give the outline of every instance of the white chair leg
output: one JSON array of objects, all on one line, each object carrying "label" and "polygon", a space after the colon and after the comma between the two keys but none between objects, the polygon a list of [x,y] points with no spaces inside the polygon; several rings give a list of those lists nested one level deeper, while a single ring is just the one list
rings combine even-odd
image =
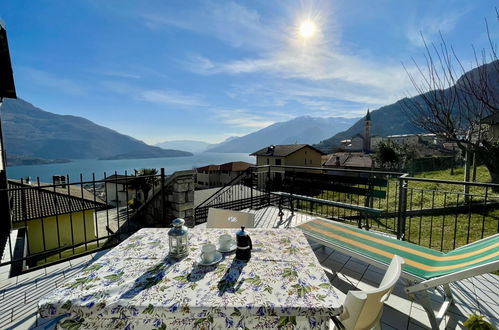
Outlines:
[{"label": "white chair leg", "polygon": [[430,323],[432,329],[439,329],[439,323],[432,307],[432,302],[427,290],[423,290],[422,292],[417,295],[419,299],[418,300],[419,304],[420,303],[427,313]]}]

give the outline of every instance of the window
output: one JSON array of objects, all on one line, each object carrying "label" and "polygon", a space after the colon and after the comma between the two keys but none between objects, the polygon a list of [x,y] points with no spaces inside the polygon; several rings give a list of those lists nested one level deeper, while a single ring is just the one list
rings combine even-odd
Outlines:
[{"label": "window", "polygon": [[276,159],[275,162],[276,165],[281,165],[281,159]]},{"label": "window", "polygon": [[304,160],[304,164],[306,165],[307,164],[307,160],[305,158]]},{"label": "window", "polygon": [[269,158],[265,159],[267,160],[267,165],[269,165]]}]

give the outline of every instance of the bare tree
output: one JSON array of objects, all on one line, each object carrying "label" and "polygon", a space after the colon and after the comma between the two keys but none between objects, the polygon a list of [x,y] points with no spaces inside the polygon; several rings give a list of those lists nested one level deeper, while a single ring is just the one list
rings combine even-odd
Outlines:
[{"label": "bare tree", "polygon": [[406,99],[403,103],[405,112],[413,124],[429,132],[455,143],[466,156],[466,163],[465,180],[469,182],[469,167],[473,153],[486,166],[490,173],[493,183],[499,183],[499,142],[488,139],[486,131],[481,123],[483,118],[499,112],[499,61],[497,57],[496,46],[490,36],[488,25],[486,24],[489,37],[490,51],[482,50],[479,56],[475,50],[474,70],[468,71],[458,57],[453,48],[448,46],[440,34],[440,45],[429,44],[423,39],[425,47],[425,65],[420,65],[413,59],[416,69],[415,73],[405,68],[408,75],[418,94],[416,98]]}]

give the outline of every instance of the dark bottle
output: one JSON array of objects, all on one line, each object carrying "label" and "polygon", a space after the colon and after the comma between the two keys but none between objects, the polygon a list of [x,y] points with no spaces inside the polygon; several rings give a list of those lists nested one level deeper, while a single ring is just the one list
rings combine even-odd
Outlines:
[{"label": "dark bottle", "polygon": [[240,232],[239,230],[236,234],[237,246],[236,254],[235,258],[239,260],[248,261],[251,257],[252,242],[250,237],[248,233],[244,230],[245,226],[242,226]]}]

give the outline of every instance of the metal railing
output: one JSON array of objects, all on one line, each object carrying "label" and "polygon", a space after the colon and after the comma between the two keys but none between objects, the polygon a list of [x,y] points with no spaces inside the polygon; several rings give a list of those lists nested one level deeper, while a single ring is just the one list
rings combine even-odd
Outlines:
[{"label": "metal railing", "polygon": [[195,208],[194,212],[195,218],[195,224],[206,222],[209,207],[235,210],[252,209],[268,206],[271,198],[276,199],[275,196],[270,196],[270,191],[267,187],[267,179],[257,176],[253,166],[244,171],[222,187],[211,196]]},{"label": "metal railing", "polygon": [[448,251],[499,232],[499,184],[479,183],[406,177],[400,178],[402,188],[399,193],[405,201],[405,207],[403,219],[404,223],[402,227],[405,231],[403,235],[405,239],[414,243],[443,251]]},{"label": "metal railing", "polygon": [[96,180],[93,173],[91,181],[84,181],[81,173],[78,181],[70,182],[70,176],[65,176],[63,182],[43,183],[37,178],[33,183],[22,180],[8,180],[8,189],[0,189],[0,193],[8,196],[10,212],[10,219],[1,219],[10,222],[10,232],[2,232],[5,244],[0,249],[4,253],[0,266],[11,265],[11,275],[15,275],[27,270],[31,270],[112,247],[137,230],[139,226],[133,219],[134,213],[141,203],[145,202],[144,197],[149,198],[163,187],[166,177],[162,168],[160,175],[130,175],[125,171],[124,175],[115,174],[108,176],[105,172],[103,180]]},{"label": "metal railing", "polygon": [[[470,183],[409,177],[402,173],[322,168],[268,165],[251,167],[235,178],[194,209],[195,224],[205,223],[209,207],[239,210],[278,206],[279,200],[278,191],[291,191],[295,194],[313,197],[318,200],[331,200],[349,204],[381,209],[381,216],[371,219],[369,228],[391,234],[397,238],[443,251],[447,251],[499,232],[499,185],[480,183]],[[161,175],[140,176],[130,175],[103,175],[107,179],[85,181],[81,175],[78,181],[72,183],[66,175],[66,183],[44,184],[37,179],[34,183],[10,180],[8,189],[0,190],[0,194],[9,196],[10,220],[2,218],[2,222],[8,220],[13,231],[1,233],[5,240],[4,259],[0,262],[0,266],[12,265],[11,272],[18,273],[27,268],[31,270],[114,246],[141,227],[133,218],[142,196],[137,197],[136,193],[144,182],[137,181],[150,179],[151,184],[148,196],[154,196],[160,188],[163,195],[166,178],[162,169]],[[294,210],[357,225],[362,214],[357,211],[328,205],[324,203],[305,201],[297,198],[292,201]],[[386,180],[386,185],[345,184],[349,189],[318,189],[316,183],[308,184],[305,176],[296,173],[313,173],[314,180],[321,176],[345,176],[362,178]],[[367,188],[384,191],[382,196],[361,195],[350,192]]]},{"label": "metal railing", "polygon": [[[319,200],[330,200],[354,205],[367,206],[383,210],[381,216],[372,218],[368,226],[372,229],[392,234],[397,238],[443,251],[447,251],[499,232],[499,192],[499,185],[494,184],[439,180],[410,177],[406,174],[395,172],[367,171],[342,169],[268,165],[252,167],[223,187],[195,209],[196,224],[205,222],[209,207],[239,210],[261,208],[278,204],[279,197],[272,192],[291,190],[296,194],[313,197]],[[351,189],[342,189],[346,192],[312,188],[302,176],[299,181],[295,179],[297,172],[305,172],[325,175],[330,174],[367,178],[375,178],[387,180],[386,186],[373,187],[366,184],[347,184]],[[357,211],[328,205],[326,203],[305,201],[295,198],[292,202],[295,210],[357,225],[362,214]],[[365,189],[377,189],[385,193],[380,197],[350,193],[356,188]]]}]

